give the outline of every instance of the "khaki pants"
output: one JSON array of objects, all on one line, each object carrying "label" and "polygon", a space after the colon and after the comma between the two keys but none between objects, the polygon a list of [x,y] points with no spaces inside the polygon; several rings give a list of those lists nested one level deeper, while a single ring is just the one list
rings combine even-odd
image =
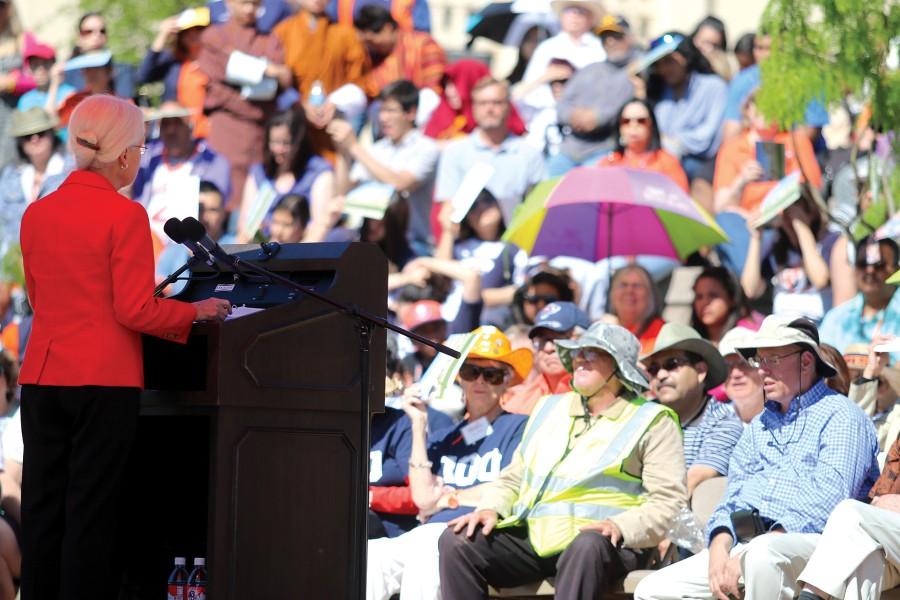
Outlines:
[{"label": "khaki pants", "polygon": [[[798,578],[821,536],[817,534],[786,534],[770,533],[757,537],[747,544],[736,544],[731,552],[732,556],[741,556],[742,578],[744,589],[744,600],[791,600],[800,590]],[[634,593],[634,600],[652,600],[714,599],[709,587],[709,551],[704,549],[701,553],[656,572],[641,581]]]},{"label": "khaki pants", "polygon": [[849,600],[878,600],[882,590],[896,587],[900,581],[898,566],[900,562],[900,514],[852,500],[844,500],[835,509],[830,516],[817,547],[799,578],[803,582],[810,584],[834,597]]}]

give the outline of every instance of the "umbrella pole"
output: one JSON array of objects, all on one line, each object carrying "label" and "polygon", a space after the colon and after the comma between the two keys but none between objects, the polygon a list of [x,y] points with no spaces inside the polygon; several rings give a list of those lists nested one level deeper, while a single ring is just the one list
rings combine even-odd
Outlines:
[{"label": "umbrella pole", "polygon": [[612,232],[613,210],[613,203],[607,203],[608,211],[608,224],[607,247],[607,275],[608,279],[607,292],[607,298],[609,298],[611,293],[612,265]]}]

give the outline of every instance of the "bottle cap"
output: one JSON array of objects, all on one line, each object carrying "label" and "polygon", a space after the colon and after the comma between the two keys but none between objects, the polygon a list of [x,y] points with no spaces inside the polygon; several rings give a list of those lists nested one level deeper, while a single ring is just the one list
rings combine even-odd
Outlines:
[{"label": "bottle cap", "polygon": [[175,557],[174,562],[175,566],[184,566],[186,563],[186,558],[184,557]]},{"label": "bottle cap", "polygon": [[196,557],[198,558],[194,558],[193,562],[194,566],[205,566],[205,558],[201,557]]}]

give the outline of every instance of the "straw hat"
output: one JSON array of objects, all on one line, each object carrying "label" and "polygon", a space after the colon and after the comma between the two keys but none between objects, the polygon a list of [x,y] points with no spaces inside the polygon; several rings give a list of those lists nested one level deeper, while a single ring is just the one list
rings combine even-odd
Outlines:
[{"label": "straw hat", "polygon": [[571,354],[574,350],[584,348],[597,348],[609,354],[616,362],[619,380],[629,389],[634,392],[639,393],[649,388],[649,383],[637,365],[640,348],[640,344],[636,337],[623,327],[597,321],[585,333],[575,340],[556,340],[558,355],[564,367],[569,373],[573,372]]},{"label": "straw hat", "polygon": [[727,368],[721,355],[714,345],[701,337],[698,332],[689,326],[678,323],[667,323],[660,329],[651,352],[642,358],[645,362],[657,354],[669,350],[680,350],[698,355],[708,366],[708,375],[704,383],[706,389],[712,389],[725,381],[728,373]]},{"label": "straw hat", "polygon": [[533,360],[533,352],[527,348],[512,349],[509,338],[494,326],[484,326],[474,330],[476,338],[466,358],[478,358],[492,360],[508,364],[513,370],[515,376],[510,385],[514,385],[524,380],[529,374],[532,368]]},{"label": "straw hat", "polygon": [[27,137],[35,134],[54,129],[58,124],[58,119],[52,117],[43,109],[39,107],[34,107],[25,111],[15,110],[11,118],[10,135],[13,137]]},{"label": "straw hat", "polygon": [[583,8],[591,12],[595,23],[599,23],[606,13],[602,3],[597,0],[552,0],[551,5],[554,12],[559,16],[566,7],[573,6]]}]

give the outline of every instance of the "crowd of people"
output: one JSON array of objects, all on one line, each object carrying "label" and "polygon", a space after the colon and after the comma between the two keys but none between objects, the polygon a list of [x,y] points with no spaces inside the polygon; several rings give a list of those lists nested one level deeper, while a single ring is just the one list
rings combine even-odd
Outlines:
[{"label": "crowd of people", "polygon": [[[185,262],[188,250],[168,239],[162,226],[169,217],[196,216],[218,243],[360,241],[376,244],[389,260],[389,310],[397,323],[437,342],[472,334],[474,341],[445,397],[421,397],[418,383],[439,360],[431,347],[402,338],[389,338],[388,407],[372,423],[368,598],[477,598],[497,589],[554,576],[558,598],[593,598],[657,554],[674,563],[642,581],[634,597],[870,598],[900,582],[900,540],[895,540],[900,422],[900,295],[887,280],[900,266],[896,227],[869,222],[862,234],[851,226],[883,195],[893,132],[872,130],[865,101],[850,96],[838,107],[811,100],[802,121],[780,130],[756,103],[773,34],[758,29],[729,46],[721,19],[706,16],[692,32],[665,31],[644,45],[624,17],[608,14],[597,0],[552,0],[519,34],[518,64],[507,74],[475,55],[453,61],[431,34],[426,0],[215,0],[164,19],[139,66],[118,62],[107,44],[109,21],[99,12],[81,16],[72,52],[52,47],[21,27],[13,2],[0,2],[0,398],[3,434],[0,600],[14,597],[21,564],[17,541],[22,458],[16,374],[27,347],[32,319],[19,269],[19,230],[25,209],[59,187],[75,167],[68,129],[73,110],[89,96],[111,93],[143,109],[147,135],[135,180],[124,192],[148,211],[158,281]],[[647,255],[585,258],[537,255],[503,235],[537,185],[581,168],[623,167],[660,174],[725,232],[727,240],[680,259]],[[699,485],[720,476],[729,482],[697,551],[668,543]],[[685,266],[693,267],[693,298],[687,320],[667,317],[663,291]],[[472,173],[488,173],[472,191]]]}]

